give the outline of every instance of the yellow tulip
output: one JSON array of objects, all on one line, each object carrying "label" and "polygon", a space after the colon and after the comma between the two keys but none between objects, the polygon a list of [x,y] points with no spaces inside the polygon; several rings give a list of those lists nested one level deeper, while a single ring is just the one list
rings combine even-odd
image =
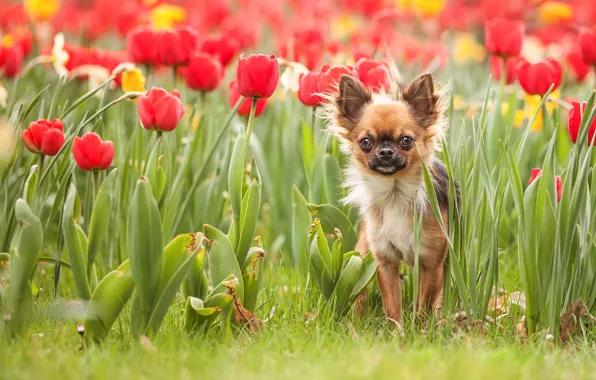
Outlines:
[{"label": "yellow tulip", "polygon": [[60,7],[60,0],[24,0],[24,7],[26,12],[31,19],[35,21],[45,21],[49,20],[56,14]]}]

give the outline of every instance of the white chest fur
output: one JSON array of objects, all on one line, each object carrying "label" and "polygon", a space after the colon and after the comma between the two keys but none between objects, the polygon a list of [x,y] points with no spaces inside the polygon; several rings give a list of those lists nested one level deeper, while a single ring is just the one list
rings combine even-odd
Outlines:
[{"label": "white chest fur", "polygon": [[[415,252],[415,240],[413,218],[414,205],[426,205],[426,196],[424,185],[419,181],[406,181],[364,173],[353,166],[346,171],[346,185],[350,191],[344,202],[356,205],[366,223],[368,242],[371,250],[377,255],[381,255],[394,260],[402,260],[410,266],[414,264]],[[424,250],[421,249],[419,255],[424,256]]]}]

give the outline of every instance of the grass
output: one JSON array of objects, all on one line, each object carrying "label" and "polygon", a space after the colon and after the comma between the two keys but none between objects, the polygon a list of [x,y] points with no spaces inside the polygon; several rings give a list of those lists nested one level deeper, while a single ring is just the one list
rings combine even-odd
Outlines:
[{"label": "grass", "polygon": [[182,332],[178,316],[182,309],[179,301],[172,307],[157,337],[150,343],[134,343],[129,331],[128,313],[124,311],[103,346],[82,349],[82,340],[76,332],[77,320],[58,315],[51,310],[66,310],[56,306],[60,301],[43,300],[39,302],[30,338],[12,345],[0,344],[0,379],[72,379],[149,378],[284,379],[373,378],[377,379],[414,378],[500,379],[525,377],[531,374],[532,378],[590,378],[596,369],[592,332],[564,347],[555,346],[544,334],[538,334],[528,341],[513,333],[515,323],[520,317],[515,313],[502,319],[503,331],[490,324],[478,332],[450,324],[438,328],[431,322],[425,325],[411,323],[411,315],[406,314],[403,333],[385,323],[376,292],[371,296],[368,314],[360,319],[351,313],[340,321],[336,321],[319,300],[319,293],[301,283],[299,273],[291,269],[279,270],[279,264],[270,263],[265,274],[262,298],[270,301],[260,305],[257,314],[266,321],[263,329],[256,335],[238,329],[227,333],[216,328],[207,337],[191,337]]}]

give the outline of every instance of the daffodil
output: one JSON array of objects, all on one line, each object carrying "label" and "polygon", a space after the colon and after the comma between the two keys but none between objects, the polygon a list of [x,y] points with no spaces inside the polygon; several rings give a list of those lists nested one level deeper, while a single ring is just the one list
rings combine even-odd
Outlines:
[{"label": "daffodil", "polygon": [[413,9],[417,16],[426,18],[430,17],[434,17],[438,15],[443,9],[445,5],[445,0],[412,0],[411,5]]},{"label": "daffodil", "polygon": [[146,91],[145,87],[146,79],[142,71],[138,68],[134,68],[131,70],[126,70],[122,72],[122,90],[125,92],[129,92],[133,91],[144,92]]},{"label": "daffodil", "polygon": [[361,26],[361,22],[354,16],[350,14],[343,14],[334,18],[331,22],[330,29],[330,33],[332,38],[338,40],[342,40],[347,38],[351,36]]},{"label": "daffodil", "polygon": [[570,20],[573,16],[573,11],[572,6],[563,2],[555,1],[547,1],[541,5],[538,10],[538,18],[542,24],[547,25],[556,25],[562,22]]},{"label": "daffodil", "polygon": [[151,20],[152,26],[156,29],[173,29],[179,24],[186,20],[186,13],[185,9],[179,6],[172,5],[168,4],[160,4],[152,10],[151,16]]},{"label": "daffodil", "polygon": [[45,21],[49,20],[56,14],[60,7],[60,0],[24,0],[24,8],[30,18],[34,21]]},{"label": "daffodil", "polygon": [[[514,114],[514,126],[518,128],[524,127],[523,126],[524,121],[529,122],[536,113],[534,121],[530,127],[530,131],[538,132],[542,130],[544,123],[544,119],[543,112],[539,108],[541,97],[537,95],[524,95],[524,106],[521,110],[516,110]],[[556,107],[556,102],[560,97],[560,91],[554,91],[545,103],[545,107],[548,114],[551,115]],[[508,112],[508,104],[503,104],[502,113],[504,114]]]},{"label": "daffodil", "polygon": [[0,83],[0,106],[1,108],[5,108],[7,107],[8,93],[5,87]]},{"label": "daffodil", "polygon": [[456,64],[463,65],[470,63],[479,63],[485,60],[486,52],[483,45],[477,41],[474,35],[470,33],[462,33],[457,35],[454,41],[453,52],[453,59]]},{"label": "daffodil", "polygon": [[65,41],[63,33],[57,33],[54,38],[54,43],[52,47],[52,61],[55,71],[61,76],[65,76],[69,73],[65,66],[69,59],[69,53],[65,49]]},{"label": "daffodil", "polygon": [[11,159],[16,148],[17,142],[17,137],[14,128],[8,123],[7,119],[3,118],[0,121],[0,164]]},{"label": "daffodil", "polygon": [[287,67],[286,68],[280,78],[280,82],[285,92],[298,92],[299,88],[300,76],[309,72],[309,70],[303,65],[297,62],[283,60],[279,63]]}]

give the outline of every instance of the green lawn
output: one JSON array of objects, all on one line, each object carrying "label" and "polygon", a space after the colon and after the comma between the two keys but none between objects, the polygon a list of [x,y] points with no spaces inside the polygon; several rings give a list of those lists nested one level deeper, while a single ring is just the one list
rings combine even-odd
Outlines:
[{"label": "green lawn", "polygon": [[157,337],[149,344],[133,343],[128,330],[128,310],[123,313],[120,321],[115,323],[107,342],[101,347],[82,348],[82,340],[76,332],[76,318],[55,317],[50,310],[57,310],[55,302],[45,295],[40,308],[44,313],[37,316],[29,338],[11,345],[0,345],[0,379],[167,379],[350,379],[354,378],[391,379],[433,379],[437,378],[476,379],[533,378],[538,379],[561,378],[575,379],[596,377],[596,360],[593,333],[587,332],[586,338],[579,338],[564,347],[554,347],[544,334],[538,334],[530,343],[513,334],[517,314],[502,318],[503,331],[490,324],[481,331],[472,331],[452,325],[436,328],[432,324],[412,326],[407,313],[403,335],[385,324],[377,297],[372,297],[368,315],[360,319],[351,314],[339,322],[325,312],[315,291],[304,292],[297,275],[278,270],[267,270],[261,299],[268,300],[259,308],[258,315],[266,321],[261,332],[255,336],[237,329],[228,333],[214,328],[207,337],[190,337],[181,331],[178,315],[181,302],[172,307]]}]

